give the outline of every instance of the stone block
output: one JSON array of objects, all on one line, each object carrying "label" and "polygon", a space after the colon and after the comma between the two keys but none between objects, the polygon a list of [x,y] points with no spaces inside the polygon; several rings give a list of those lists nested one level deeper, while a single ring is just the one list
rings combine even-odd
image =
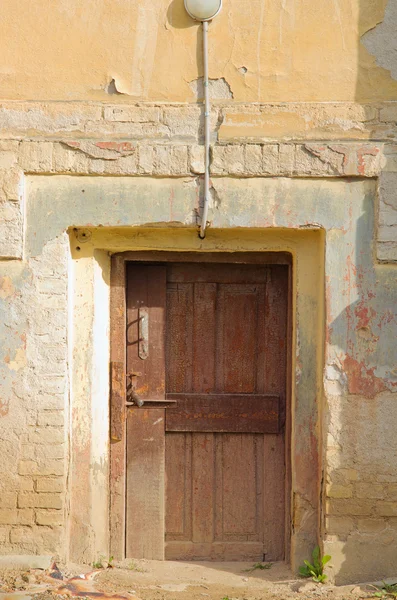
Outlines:
[{"label": "stone block", "polygon": [[154,167],[154,148],[151,146],[147,146],[141,145],[143,146],[139,146],[139,150],[138,167],[139,173],[144,174],[152,174]]},{"label": "stone block", "polygon": [[32,569],[38,569],[45,570],[49,569],[53,560],[52,555],[27,555],[19,554],[17,555],[10,555],[0,556],[0,569],[21,570],[25,571]]},{"label": "stone block", "polygon": [[228,110],[224,110],[225,118],[219,130],[219,140],[223,142],[235,141],[239,139],[265,141],[275,139],[301,139],[305,137],[308,126],[304,117],[294,112],[279,109],[276,107],[271,111],[264,110],[256,113],[252,112],[234,112]]},{"label": "stone block", "polygon": [[163,112],[162,121],[169,131],[170,137],[188,141],[196,141],[199,137],[201,129],[203,117],[203,112],[201,106],[197,105],[185,106],[176,106],[164,107]]},{"label": "stone block", "polygon": [[160,117],[160,110],[158,107],[142,106],[117,106],[113,107],[105,107],[104,112],[104,119],[107,121],[128,122],[141,123],[158,122]]},{"label": "stone block", "polygon": [[326,489],[326,493],[329,498],[351,498],[353,494],[353,489],[352,485],[346,486],[335,484],[329,484]]},{"label": "stone block", "polygon": [[22,508],[24,509],[19,509],[17,515],[17,520],[18,524],[25,525],[32,525],[34,522],[34,513],[32,509],[28,508]]},{"label": "stone block", "polygon": [[357,498],[366,498],[379,499],[383,499],[385,495],[385,485],[381,484],[371,483],[356,483],[356,494]]},{"label": "stone block", "polygon": [[32,475],[38,473],[39,468],[37,462],[33,460],[22,460],[19,462],[18,471],[19,475]]},{"label": "stone block", "polygon": [[23,218],[20,205],[18,204],[5,201],[0,202],[0,259],[21,259],[23,254]]},{"label": "stone block", "polygon": [[34,489],[34,482],[33,478],[28,476],[28,477],[24,476],[26,477],[20,477],[19,480],[19,489],[22,491],[33,491]]},{"label": "stone block", "polygon": [[341,517],[327,516],[326,519],[326,532],[332,535],[342,536],[346,536],[354,529],[354,520],[350,517]]},{"label": "stone block", "polygon": [[[0,527],[0,544],[4,544],[3,545],[7,543],[9,539],[9,528],[5,527]],[[1,562],[0,564],[0,569],[1,567]]]},{"label": "stone block", "polygon": [[7,492],[1,491],[0,494],[0,507],[3,508],[14,508],[16,507],[16,503],[17,497],[16,492]]},{"label": "stone block", "polygon": [[227,146],[215,146],[212,151],[212,156],[211,173],[215,175],[225,174],[234,175],[245,175],[245,165],[244,146],[236,145],[229,145]]},{"label": "stone block", "polygon": [[52,168],[53,142],[40,141],[36,142],[28,141],[22,141],[20,145],[18,156],[18,163],[25,173],[40,173],[42,174],[51,172]]},{"label": "stone block", "polygon": [[33,430],[29,432],[29,442],[36,444],[63,444],[65,437],[63,430],[59,428],[55,427],[40,427]]},{"label": "stone block", "polygon": [[190,169],[192,173],[197,174],[203,174],[205,171],[205,153],[204,146],[200,145],[191,145],[189,148]]},{"label": "stone block", "polygon": [[334,516],[340,515],[345,516],[368,516],[373,514],[375,502],[374,500],[366,499],[342,498],[333,498],[326,501],[326,514]]},{"label": "stone block", "polygon": [[245,171],[247,175],[262,175],[263,163],[262,146],[255,144],[250,144],[245,146]]},{"label": "stone block", "polygon": [[4,138],[18,138],[23,136],[46,135],[64,135],[68,132],[84,132],[87,121],[99,121],[102,117],[102,107],[84,103],[61,102],[51,103],[34,103],[24,102],[16,104],[15,102],[2,102],[0,106],[0,135]]},{"label": "stone block", "polygon": [[45,508],[62,509],[62,495],[55,493],[20,493],[18,496],[18,506],[21,508]]},{"label": "stone block", "polygon": [[37,510],[35,520],[38,525],[49,526],[62,526],[64,522],[63,512],[59,510]]},{"label": "stone block", "polygon": [[0,525],[13,524],[17,524],[18,522],[18,512],[16,508],[12,509],[0,509]]},{"label": "stone block", "polygon": [[39,462],[43,462],[49,459],[61,459],[65,458],[65,446],[60,444],[54,445],[36,445],[34,454]]},{"label": "stone block", "polygon": [[273,175],[277,175],[279,171],[279,145],[275,144],[264,144],[262,151],[263,160],[262,169],[263,174]]},{"label": "stone block", "polygon": [[[65,422],[64,410],[52,411],[47,411],[39,412],[38,417],[38,427],[44,427],[48,426],[55,427],[63,426]],[[64,349],[62,347],[62,353],[64,353]],[[53,349],[49,350],[52,351]]]},{"label": "stone block", "polygon": [[153,173],[157,175],[167,175],[170,171],[170,151],[169,147],[165,146],[154,146],[153,163]]},{"label": "stone block", "polygon": [[397,102],[395,103],[391,103],[384,106],[380,109],[380,120],[383,122],[397,122]]},{"label": "stone block", "polygon": [[372,519],[358,519],[357,526],[357,530],[362,533],[376,534],[385,529],[388,523],[383,519],[370,518]]},{"label": "stone block", "polygon": [[396,517],[397,515],[397,502],[389,501],[381,501],[376,503],[376,512],[379,516],[390,517]]},{"label": "stone block", "polygon": [[285,175],[290,176],[293,174],[295,166],[295,144],[279,144],[279,175]]},{"label": "stone block", "polygon": [[60,477],[55,478],[55,477],[50,478],[48,477],[41,477],[36,479],[36,488],[37,492],[41,492],[60,493],[64,491],[64,479]]},{"label": "stone block", "polygon": [[188,163],[188,150],[187,146],[181,145],[179,146],[172,146],[170,150],[170,171],[172,175],[177,176],[184,176],[189,174]]}]

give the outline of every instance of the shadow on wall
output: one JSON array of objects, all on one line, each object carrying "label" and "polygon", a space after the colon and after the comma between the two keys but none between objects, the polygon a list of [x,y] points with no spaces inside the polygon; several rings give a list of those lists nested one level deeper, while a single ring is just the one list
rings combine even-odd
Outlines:
[{"label": "shadow on wall", "polygon": [[[395,269],[386,265],[376,265],[374,256],[376,207],[373,193],[365,198],[363,214],[350,224],[351,232],[356,228],[355,244],[341,241],[340,251],[345,253],[341,263],[346,265],[342,273],[336,271],[332,264],[327,264],[327,305],[328,321],[325,383],[328,399],[328,462],[327,483],[330,487],[328,533],[332,541],[328,542],[327,549],[332,555],[338,583],[351,582],[352,573],[358,581],[378,580],[395,574],[395,551],[397,543],[397,524],[391,516],[396,513],[393,507],[397,490],[397,440],[395,433],[397,426],[396,395],[392,393],[397,391],[397,310],[395,290]],[[349,235],[349,231],[340,231],[341,236]]]},{"label": "shadow on wall", "polygon": [[[397,537],[396,508],[393,503],[397,500],[397,440],[395,433],[397,426],[396,396],[392,394],[397,391],[397,312],[395,290],[395,270],[385,265],[376,265],[376,197],[371,196],[365,199],[365,211],[355,224],[356,228],[355,252],[345,257],[345,273],[335,275],[335,280],[326,287],[339,297],[330,299],[327,291],[327,304],[341,307],[332,314],[328,314],[327,351],[325,376],[329,408],[329,435],[327,483],[330,487],[328,533],[333,541],[328,545],[337,573],[337,584],[350,581],[353,572],[358,581],[380,579],[395,575]],[[397,100],[397,0],[360,0],[358,31],[356,102],[364,104],[376,100]],[[376,108],[367,105],[364,109],[369,137],[375,135],[370,123],[377,118]],[[374,90],[375,97],[368,97],[368,89]],[[327,272],[332,272],[332,266],[328,265]]]}]

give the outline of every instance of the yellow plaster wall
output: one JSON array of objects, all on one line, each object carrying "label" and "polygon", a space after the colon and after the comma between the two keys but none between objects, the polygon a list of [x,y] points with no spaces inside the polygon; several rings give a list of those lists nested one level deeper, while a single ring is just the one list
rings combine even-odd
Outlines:
[{"label": "yellow plaster wall", "polygon": [[[195,102],[196,96],[189,83],[201,74],[201,60],[197,58],[197,26],[185,13],[182,0],[21,0],[3,0],[1,4],[0,35],[0,99],[132,101],[131,99],[164,101]],[[345,101],[384,100],[397,98],[397,84],[388,71],[380,67],[360,42],[360,36],[382,21],[387,0],[224,0],[224,10],[211,26],[210,78],[226,78],[236,101]],[[113,78],[121,94],[109,94],[106,90]]]}]

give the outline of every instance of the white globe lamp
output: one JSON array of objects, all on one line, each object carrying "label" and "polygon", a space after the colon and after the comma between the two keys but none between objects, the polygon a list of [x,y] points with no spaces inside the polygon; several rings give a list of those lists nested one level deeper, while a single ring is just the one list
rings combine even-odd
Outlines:
[{"label": "white globe lamp", "polygon": [[184,0],[186,10],[191,17],[196,20],[202,22],[211,20],[221,11],[222,5],[222,0]]}]

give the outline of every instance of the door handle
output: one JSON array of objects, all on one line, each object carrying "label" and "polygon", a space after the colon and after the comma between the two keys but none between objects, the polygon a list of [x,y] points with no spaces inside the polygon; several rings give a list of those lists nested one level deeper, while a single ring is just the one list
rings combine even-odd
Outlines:
[{"label": "door handle", "polygon": [[149,355],[149,314],[148,310],[143,308],[138,308],[138,355],[141,360],[146,360]]},{"label": "door handle", "polygon": [[126,406],[133,406],[135,405],[141,408],[144,404],[144,400],[139,397],[135,389],[134,378],[141,376],[141,373],[131,372],[126,375],[130,381],[128,386],[127,384],[127,399]]},{"label": "door handle", "polygon": [[[133,405],[135,405],[141,408],[144,404],[144,400],[139,397],[135,390],[132,390],[130,393],[130,397],[133,401]],[[127,405],[129,404],[128,402]]]}]

